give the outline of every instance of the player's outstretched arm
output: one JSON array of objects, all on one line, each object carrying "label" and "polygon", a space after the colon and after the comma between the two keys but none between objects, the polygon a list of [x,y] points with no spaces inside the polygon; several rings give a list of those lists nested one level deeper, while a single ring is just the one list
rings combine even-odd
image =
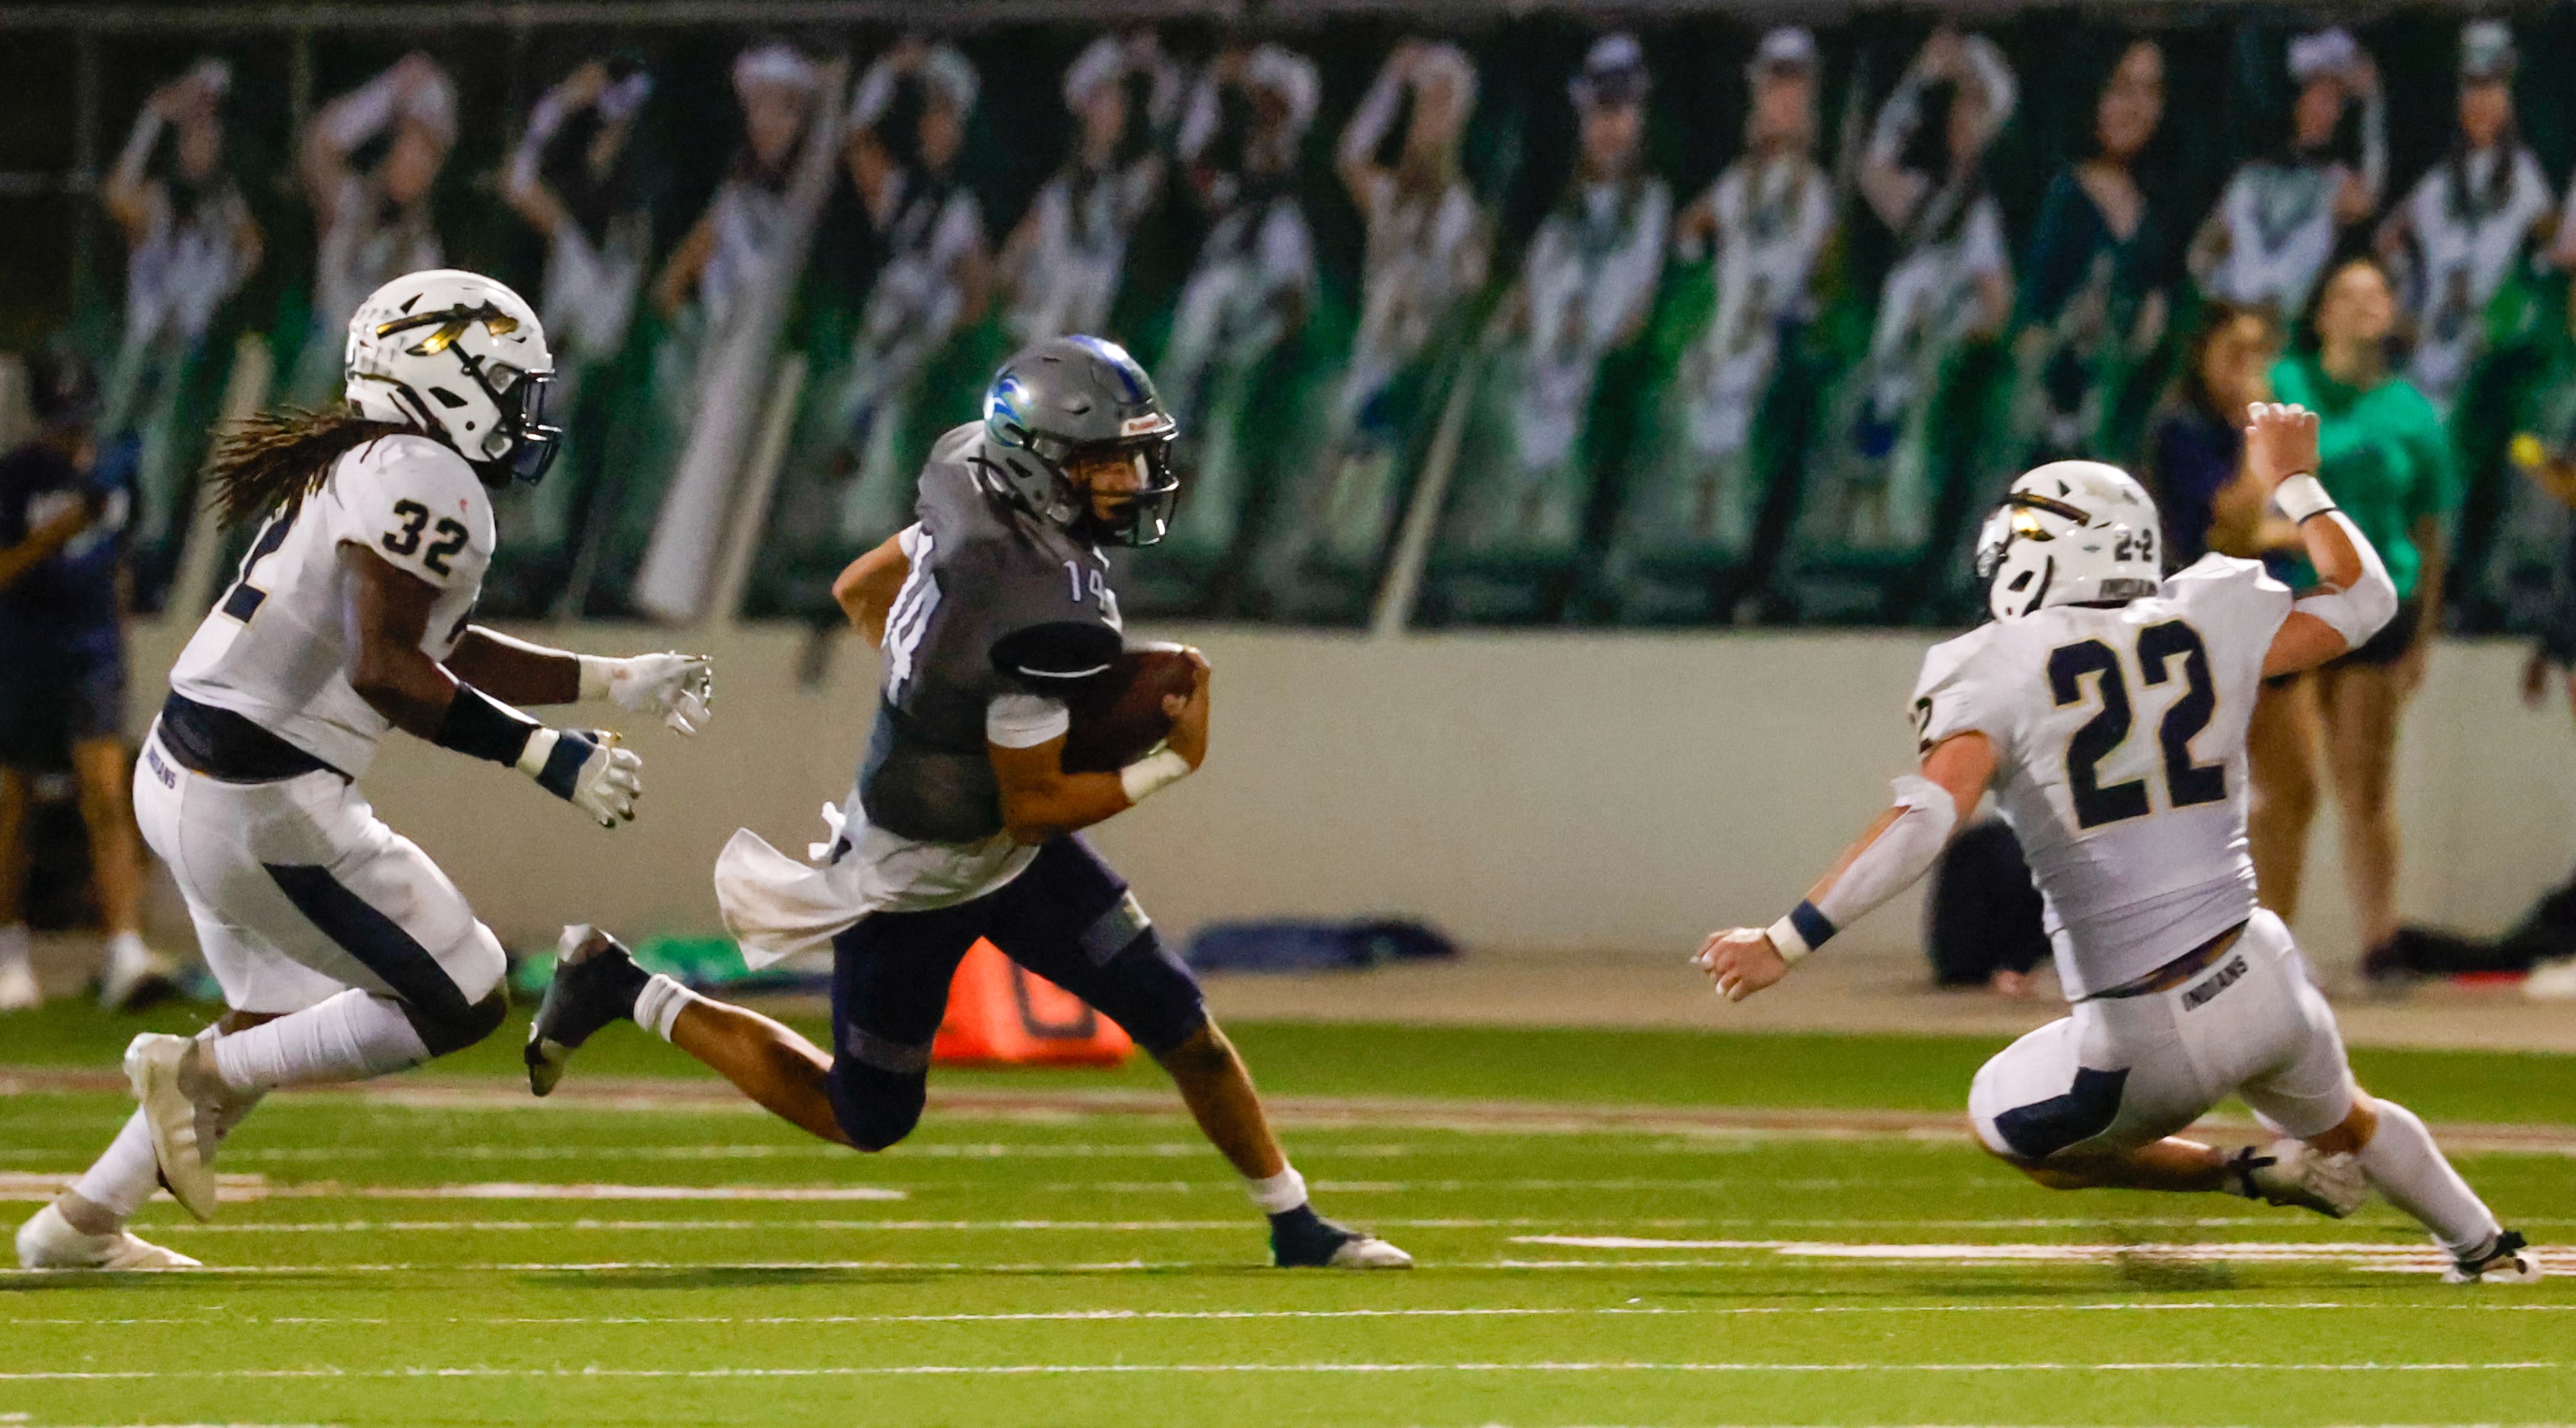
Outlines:
[{"label": "player's outstretched arm", "polygon": [[1957,826],[1975,809],[1997,767],[1993,746],[1984,734],[1970,732],[1947,738],[1924,756],[1920,774],[1896,781],[1897,803],[1879,816],[1814,885],[1796,909],[1767,929],[1739,927],[1710,934],[1695,960],[1729,1001],[1737,1001],[1780,980],[1794,962],[1909,886],[1931,868]]},{"label": "player's outstretched arm", "polygon": [[358,543],[342,542],[338,555],[347,578],[341,616],[351,655],[349,680],[357,693],[398,729],[441,746],[515,768],[606,827],[632,820],[640,785],[640,758],[614,745],[614,735],[546,727],[458,678],[422,649],[438,590]]},{"label": "player's outstretched arm", "polygon": [[666,652],[622,658],[579,654],[525,642],[476,625],[466,631],[443,663],[452,675],[504,702],[519,705],[607,701],[627,711],[657,716],[674,732],[691,736],[706,725],[712,706],[712,666],[708,656]]},{"label": "player's outstretched arm", "polygon": [[2395,587],[2372,543],[2338,507],[2314,475],[2318,462],[2319,416],[2295,404],[2256,403],[2249,407],[2246,437],[2247,467],[2297,527],[2307,555],[2323,584],[2297,599],[2267,651],[2263,672],[2266,677],[2298,672],[2320,665],[2367,641],[2396,613],[2398,601]]},{"label": "player's outstretched arm", "polygon": [[1163,748],[1114,773],[1066,773],[1062,767],[1064,734],[1026,748],[988,741],[988,758],[996,774],[1006,832],[1017,843],[1032,846],[1104,821],[1196,770],[1206,758],[1211,671],[1203,656],[1190,652],[1196,666],[1193,692],[1186,698],[1166,694],[1163,706],[1173,725]]},{"label": "player's outstretched arm", "polygon": [[831,593],[851,625],[872,647],[882,648],[890,611],[911,571],[911,561],[899,534],[863,554],[835,578]]}]

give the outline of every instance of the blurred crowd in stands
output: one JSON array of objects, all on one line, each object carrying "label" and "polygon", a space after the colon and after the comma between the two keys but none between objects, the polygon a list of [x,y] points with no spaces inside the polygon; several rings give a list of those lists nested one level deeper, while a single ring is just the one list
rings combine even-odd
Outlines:
[{"label": "blurred crowd in stands", "polygon": [[[1976,609],[1961,555],[1976,513],[2018,468],[2072,450],[2140,465],[2172,502],[2177,554],[2279,547],[2236,483],[2225,405],[2268,391],[2370,410],[2354,471],[2389,487],[2386,526],[2424,625],[2548,631],[2555,668],[2576,645],[2559,584],[2576,416],[2576,229],[2559,175],[2576,162],[2576,22],[2564,6],[2512,22],[2426,7],[2336,29],[2274,11],[2194,11],[2142,29],[2046,10],[1947,25],[1930,13],[1861,12],[1817,30],[1686,15],[1627,32],[1546,13],[1420,36],[1381,17],[1247,35],[1192,21],[1129,29],[991,24],[952,34],[542,30],[305,36],[300,63],[256,36],[100,51],[102,169],[63,230],[98,246],[72,286],[0,298],[45,309],[101,374],[100,431],[133,449],[135,597],[156,609],[181,565],[195,467],[226,397],[329,401],[347,312],[383,276],[441,262],[493,270],[538,297],[565,362],[557,397],[576,448],[553,481],[510,507],[491,601],[502,614],[827,617],[829,573],[905,519],[914,465],[1012,347],[1070,329],[1108,332],[1144,356],[1184,421],[1192,488],[1171,541],[1133,560],[1131,604],[1150,613],[1330,624],[1367,619],[1415,507],[1429,528],[1413,619],[1424,624],[1950,623]],[[748,569],[725,582],[723,534],[755,522]]]},{"label": "blurred crowd in stands", "polygon": [[[2320,789],[2340,801],[2347,870],[2371,947],[2396,939],[2390,771],[2398,719],[2437,629],[2536,634],[2528,689],[2576,691],[2576,182],[2576,6],[2498,18],[2421,6],[2341,29],[2274,8],[2170,10],[2127,28],[2103,10],[1857,11],[1813,30],[1683,13],[1629,31],[1542,12],[1413,33],[1399,12],[1242,34],[1216,23],[971,25],[954,34],[554,27],[96,39],[104,170],[70,185],[59,285],[13,273],[0,324],[55,327],[29,371],[93,373],[62,461],[0,480],[75,496],[126,562],[123,600],[151,612],[180,589],[207,431],[226,410],[334,399],[346,316],[385,277],[448,263],[499,273],[538,300],[560,361],[553,404],[571,445],[547,483],[504,501],[488,615],[828,620],[831,574],[908,520],[914,467],[1012,348],[1068,330],[1110,334],[1144,358],[1183,423],[1187,493],[1171,537],[1123,572],[1139,614],[1360,625],[1393,584],[1415,625],[1958,624],[1982,607],[1966,557],[1977,514],[2028,464],[2079,452],[2132,464],[2159,493],[2177,563],[2210,549],[2268,559],[2296,580],[2296,546],[2240,472],[2235,417],[2249,399],[2301,400],[2327,413],[2325,481],[2385,551],[2408,605],[2389,633],[2333,668],[2270,691],[2258,723],[2256,852],[2268,900],[2288,913]],[[59,67],[72,41],[31,31],[14,64]],[[43,524],[23,497],[0,546]]]}]

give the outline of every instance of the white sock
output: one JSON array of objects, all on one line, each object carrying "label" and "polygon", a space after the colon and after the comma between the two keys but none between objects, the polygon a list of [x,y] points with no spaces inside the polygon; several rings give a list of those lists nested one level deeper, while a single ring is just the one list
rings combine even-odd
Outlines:
[{"label": "white sock", "polygon": [[2499,1223],[2442,1154],[2419,1117],[2402,1105],[2379,1099],[2377,1132],[2357,1158],[2369,1181],[2391,1203],[2423,1224],[2446,1250],[2459,1257],[2487,1245],[2500,1231]]},{"label": "white sock", "polygon": [[[113,1215],[120,1226],[140,1209],[158,1188],[158,1168],[146,1119],[139,1109],[129,1118],[110,1145],[69,1188],[85,1200]],[[212,1129],[218,1144],[261,1100],[259,1093],[236,1095],[214,1111]],[[214,1026],[197,1033],[200,1043],[211,1043],[217,1038]]]},{"label": "white sock", "polygon": [[32,971],[32,942],[29,926],[23,922],[0,926],[0,971],[14,967]]},{"label": "white sock", "polygon": [[158,1168],[146,1118],[139,1109],[126,1122],[110,1145],[70,1188],[86,1200],[114,1215],[120,1224],[138,1211],[158,1187]]},{"label": "white sock", "polygon": [[123,972],[138,972],[146,968],[150,961],[150,952],[138,933],[130,931],[114,933],[106,943],[107,966],[111,975]]},{"label": "white sock", "polygon": [[637,996],[633,1017],[637,1024],[667,1041],[671,1039],[673,1026],[684,1008],[706,999],[666,975],[654,973]]},{"label": "white sock", "polygon": [[1265,1178],[1247,1178],[1247,1186],[1253,1202],[1267,1214],[1276,1215],[1292,1211],[1308,1203],[1307,1187],[1301,1174],[1292,1166],[1286,1166],[1278,1174]]},{"label": "white sock", "polygon": [[431,1055],[398,1002],[352,988],[301,1011],[215,1040],[213,1047],[213,1070],[236,1093],[303,1084],[367,1079],[427,1062]]}]

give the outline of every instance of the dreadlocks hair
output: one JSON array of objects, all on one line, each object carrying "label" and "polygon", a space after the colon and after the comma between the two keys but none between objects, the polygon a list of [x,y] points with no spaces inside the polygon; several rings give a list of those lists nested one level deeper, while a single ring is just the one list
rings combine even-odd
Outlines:
[{"label": "dreadlocks hair", "polygon": [[408,425],[365,418],[343,402],[316,411],[287,407],[261,413],[233,424],[222,435],[207,472],[222,525],[229,528],[247,525],[286,505],[301,501],[321,486],[338,457],[369,441],[414,430]]}]

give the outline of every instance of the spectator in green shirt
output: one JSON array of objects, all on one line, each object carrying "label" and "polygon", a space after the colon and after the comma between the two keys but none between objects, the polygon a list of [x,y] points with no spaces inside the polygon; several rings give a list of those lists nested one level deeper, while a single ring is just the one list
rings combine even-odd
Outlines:
[{"label": "spectator in green shirt", "polygon": [[[2249,834],[2264,902],[2286,918],[2295,916],[2307,833],[2316,806],[2318,738],[2342,817],[2345,871],[2365,949],[2365,973],[2386,962],[2398,928],[2395,900],[2399,854],[2392,785],[2399,716],[2423,676],[2430,637],[2438,621],[2445,559],[2445,526],[2457,499],[2448,434],[2429,399],[2390,368],[2388,348],[2397,313],[2393,288],[2377,260],[2359,257],[2336,268],[2323,287],[2315,315],[2316,347],[2284,358],[2271,375],[2276,400],[2303,404],[2323,414],[2318,478],[2382,554],[2401,597],[2399,612],[2376,637],[2317,671],[2269,688],[2265,699],[2292,702],[2291,735],[2253,748],[2252,773],[2256,796]],[[2298,583],[2314,579],[2302,565]]]}]

